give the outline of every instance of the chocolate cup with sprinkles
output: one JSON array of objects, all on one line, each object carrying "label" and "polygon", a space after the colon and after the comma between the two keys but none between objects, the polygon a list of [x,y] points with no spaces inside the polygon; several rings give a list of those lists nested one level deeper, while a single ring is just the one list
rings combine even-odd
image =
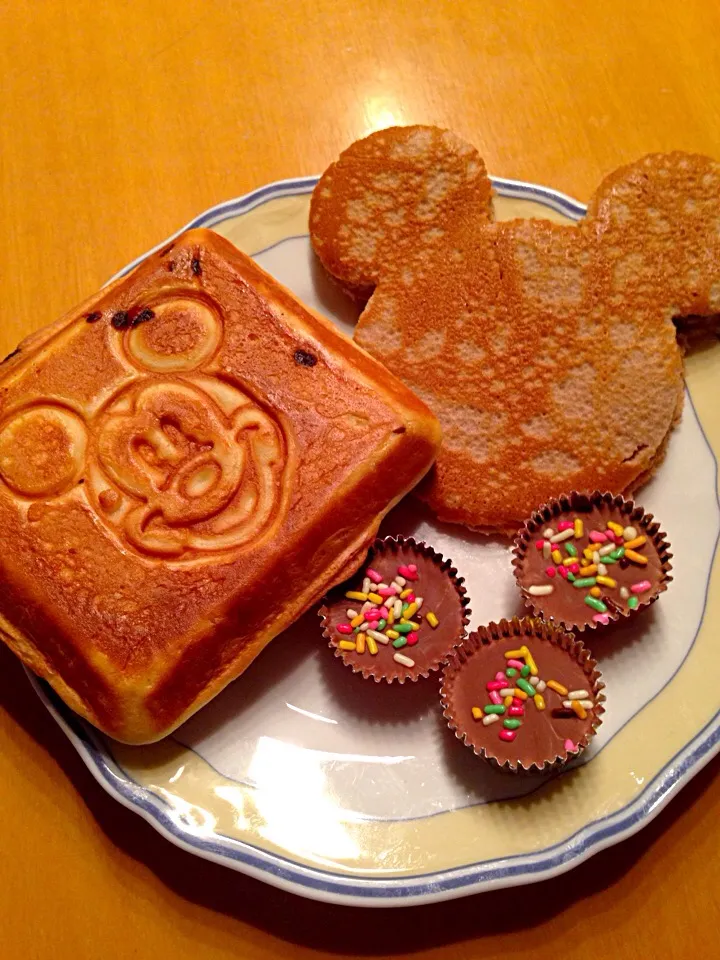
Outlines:
[{"label": "chocolate cup with sprinkles", "polygon": [[[601,723],[604,710],[604,686],[596,662],[582,642],[559,628],[533,617],[487,624],[470,634],[452,653],[443,669],[440,697],[444,716],[456,737],[479,756],[505,773],[548,773],[561,767],[584,752]],[[581,699],[568,700],[573,694]]]},{"label": "chocolate cup with sprinkles", "polygon": [[337,658],[365,679],[392,682],[416,681],[439,669],[442,662],[465,635],[471,612],[464,582],[451,562],[428,545],[410,538],[388,537],[376,540],[370,549],[366,563],[352,578],[330,591],[319,611],[325,637]]},{"label": "chocolate cup with sprinkles", "polygon": [[633,615],[653,603],[672,581],[670,544],[654,517],[632,501],[621,496],[597,491],[591,494],[574,492],[549,501],[533,513],[515,537],[512,561],[515,577],[526,604],[535,615],[573,630],[594,629]]}]

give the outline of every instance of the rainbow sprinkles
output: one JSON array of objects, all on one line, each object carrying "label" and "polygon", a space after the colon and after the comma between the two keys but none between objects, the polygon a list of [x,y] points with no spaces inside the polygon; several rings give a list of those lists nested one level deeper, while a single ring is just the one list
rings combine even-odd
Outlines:
[{"label": "rainbow sprinkles", "polygon": [[637,568],[639,573],[648,563],[648,557],[642,552],[649,540],[632,525],[624,526],[609,519],[602,528],[590,530],[586,536],[585,523],[581,517],[559,521],[556,528],[549,526],[544,529],[542,537],[535,542],[535,547],[547,562],[542,582],[530,584],[522,588],[532,597],[550,596],[557,589],[571,588],[585,591],[584,603],[595,612],[592,618],[595,623],[607,625],[609,604],[629,610],[637,609],[640,596],[652,590],[652,583],[644,577],[640,577],[628,587],[619,585],[610,568],[617,563],[622,569]]},{"label": "rainbow sprinkles", "polygon": [[[401,650],[417,645],[421,638],[423,597],[416,594],[414,586],[409,585],[419,580],[417,564],[398,565],[396,574],[390,583],[383,582],[383,576],[371,567],[366,569],[362,586],[357,590],[349,590],[344,594],[347,600],[362,604],[359,610],[348,608],[346,612],[347,620],[337,625],[336,629],[341,638],[337,643],[338,649],[376,656],[380,645],[391,645],[394,649],[393,659],[400,665],[410,668],[415,666],[415,661]],[[440,621],[432,611],[428,611],[423,618],[433,631],[439,626]]]},{"label": "rainbow sprinkles", "polygon": [[[537,664],[529,648],[524,644],[521,648],[505,651],[504,656],[506,661],[505,670],[496,672],[494,679],[485,683],[487,695],[490,702],[483,707],[473,706],[471,712],[473,719],[487,727],[502,722],[498,735],[501,741],[513,742],[530,709],[542,712],[548,708],[549,690],[561,702],[553,708],[550,704],[554,718],[575,717],[584,720],[595,707],[591,692],[587,689],[570,690],[555,679],[541,680]],[[572,753],[580,750],[573,740],[565,738],[564,747],[567,752]]]}]

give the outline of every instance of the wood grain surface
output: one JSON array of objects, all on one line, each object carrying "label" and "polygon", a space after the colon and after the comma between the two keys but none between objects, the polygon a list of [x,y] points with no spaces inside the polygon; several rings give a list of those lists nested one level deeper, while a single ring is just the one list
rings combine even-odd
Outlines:
[{"label": "wood grain surface", "polygon": [[[278,178],[318,172],[351,140],[390,123],[430,122],[453,128],[479,146],[492,173],[544,182],[584,200],[605,172],[648,151],[678,148],[720,155],[720,5],[714,0],[542,0],[438,2],[371,0],[142,0],[35,0],[27,4],[0,2],[2,85],[0,100],[0,355],[99,286],[109,275],[208,206]],[[362,956],[436,958],[514,957],[675,958],[717,956],[720,820],[720,787],[714,762],[642,833],[553,882],[427,908],[372,913],[305,902],[184,854],[103,793],[37,700],[11,654],[0,651],[0,955],[6,960],[87,960]]]}]

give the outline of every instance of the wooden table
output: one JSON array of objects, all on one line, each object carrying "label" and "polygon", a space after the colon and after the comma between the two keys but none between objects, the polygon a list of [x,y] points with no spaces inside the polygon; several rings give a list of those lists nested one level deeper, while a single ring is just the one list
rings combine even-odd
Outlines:
[{"label": "wooden table", "polygon": [[[173,0],[76,0],[2,4],[0,128],[0,278],[0,356],[31,330],[53,319],[102,283],[111,273],[208,206],[271,180],[320,171],[350,140],[391,123],[431,122],[453,128],[478,144],[492,173],[544,182],[584,199],[605,172],[648,151],[681,148],[720,155],[720,6],[710,0],[608,0],[389,2],[385,0]],[[717,956],[720,792],[713,763],[644,832],[561,878],[509,895],[502,892],[425,909],[367,913],[306,902],[183,854],[102,793],[36,698],[13,657],[0,650],[0,806],[2,814],[0,953],[5,960],[170,957],[174,958],[365,956],[465,957],[663,958]]]}]

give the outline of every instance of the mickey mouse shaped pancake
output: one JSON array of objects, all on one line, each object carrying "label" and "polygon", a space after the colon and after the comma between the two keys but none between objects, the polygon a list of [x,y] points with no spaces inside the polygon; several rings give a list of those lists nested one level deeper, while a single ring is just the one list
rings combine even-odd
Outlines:
[{"label": "mickey mouse shaped pancake", "polygon": [[444,440],[436,466],[418,490],[441,519],[488,531],[512,532],[537,504],[565,489],[608,489],[624,494],[638,487],[658,465],[683,403],[683,362],[672,319],[720,312],[720,165],[707,157],[678,153],[649,156],[606,177],[590,201],[586,218],[572,226],[537,219],[492,223],[491,185],[476,149],[448,131],[418,126],[383,130],[353,144],[323,175],[313,194],[309,224],[313,245],[326,270],[356,299],[367,300],[354,339],[398,375],[433,409],[443,425]]}]

